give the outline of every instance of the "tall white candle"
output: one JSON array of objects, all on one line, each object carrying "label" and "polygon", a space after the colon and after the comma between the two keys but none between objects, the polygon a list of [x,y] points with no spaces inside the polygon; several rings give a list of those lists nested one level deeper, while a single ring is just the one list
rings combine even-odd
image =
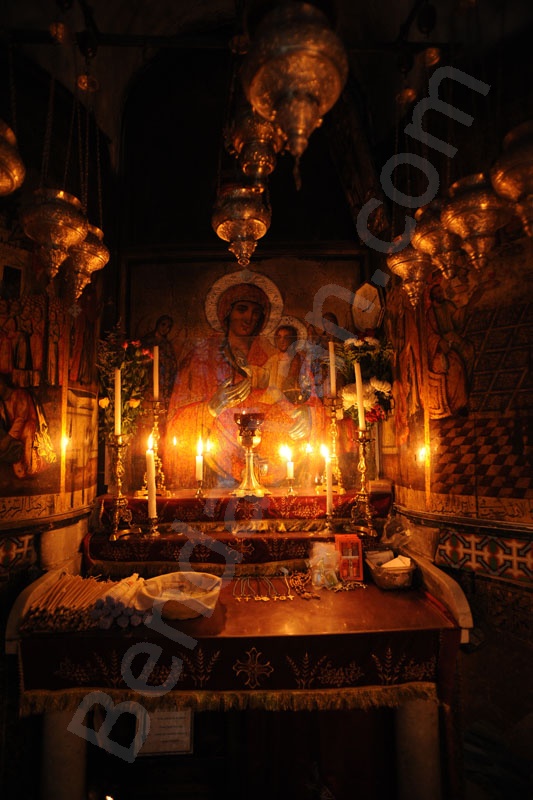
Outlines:
[{"label": "tall white candle", "polygon": [[199,438],[197,447],[196,464],[196,469],[195,473],[197,481],[203,481],[203,443],[201,438]]},{"label": "tall white candle", "polygon": [[326,479],[326,514],[331,515],[333,511],[333,488],[332,463],[329,454],[325,457]]},{"label": "tall white candle", "polygon": [[294,462],[288,459],[287,464],[287,479],[292,480],[294,479]]},{"label": "tall white candle", "polygon": [[153,348],[153,397],[154,401],[159,401],[159,346],[155,345]]},{"label": "tall white candle", "polygon": [[336,396],[336,374],[335,357],[334,342],[330,340],[328,344],[329,350],[329,360],[330,382],[330,394],[332,397]]},{"label": "tall white candle", "polygon": [[157,517],[156,492],[156,483],[155,464],[154,451],[149,447],[146,452],[146,475],[148,499],[148,516],[151,520]]},{"label": "tall white candle", "polygon": [[114,424],[115,436],[121,436],[121,372],[120,367],[115,369],[114,394]]},{"label": "tall white candle", "polygon": [[354,367],[356,384],[357,402],[358,412],[359,430],[366,430],[365,416],[363,384],[360,363],[355,360]]}]

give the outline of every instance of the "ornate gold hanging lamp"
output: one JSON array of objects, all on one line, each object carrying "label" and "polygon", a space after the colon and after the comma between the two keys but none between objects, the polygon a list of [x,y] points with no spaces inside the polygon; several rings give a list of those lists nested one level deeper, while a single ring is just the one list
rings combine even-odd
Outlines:
[{"label": "ornate gold hanging lamp", "polygon": [[21,186],[24,181],[26,174],[25,166],[19,153],[15,131],[16,125],[15,92],[12,49],[10,45],[8,49],[9,69],[9,86],[11,98],[11,127],[5,121],[0,119],[0,196],[5,196],[11,194]]},{"label": "ornate gold hanging lamp", "polygon": [[411,238],[411,244],[417,250],[430,256],[435,265],[439,268],[447,279],[453,278],[464,255],[461,250],[462,243],[459,236],[446,230],[443,226],[441,220],[442,201],[436,198],[427,205],[418,209],[415,213],[416,226]]},{"label": "ornate gold hanging lamp", "polygon": [[[88,225],[80,200],[62,188],[45,188],[44,184],[47,177],[52,126],[55,80],[52,75],[51,82],[41,172],[41,185],[33,194],[32,201],[22,209],[20,219],[25,234],[38,244],[38,256],[44,266],[48,279],[52,280],[57,274],[61,265],[67,258],[71,247],[82,242],[87,233]],[[70,150],[71,137],[69,134],[64,182],[65,182]]]},{"label": "ornate gold hanging lamp", "polygon": [[486,266],[488,255],[495,245],[497,231],[510,221],[512,214],[509,205],[494,193],[485,173],[478,173],[459,179],[449,189],[450,199],[444,203],[441,215],[442,223],[448,231],[458,235],[462,241],[462,247],[467,253],[474,267],[479,270]]},{"label": "ornate gold hanging lamp", "polygon": [[516,211],[522,222],[524,230],[528,237],[533,237],[533,120],[528,120],[512,130],[503,139],[503,151],[489,172],[493,188],[499,196],[515,204]]},{"label": "ornate gold hanging lamp", "polygon": [[226,132],[226,146],[229,152],[237,156],[243,174],[257,185],[264,187],[269,176],[275,168],[277,155],[281,152],[285,142],[285,137],[278,127],[255,112],[249,104],[242,104],[235,117],[230,124]]},{"label": "ornate gold hanging lamp", "polygon": [[[425,253],[418,250],[409,244],[400,251],[391,253],[387,257],[387,264],[391,271],[397,275],[402,279],[403,288],[409,299],[413,308],[417,307],[426,286],[427,278],[432,268],[432,262],[430,256]],[[400,237],[395,237],[393,243],[399,241]]]},{"label": "ornate gold hanging lamp", "polygon": [[4,121],[0,119],[0,195],[5,196],[10,194],[21,186],[25,178],[26,172],[24,164],[18,151],[16,137],[13,131]]},{"label": "ornate gold hanging lamp", "polygon": [[216,234],[223,240],[230,242],[228,250],[235,255],[240,266],[248,266],[251,257],[256,247],[258,239],[264,236],[270,226],[271,216],[271,211],[264,201],[263,197],[264,193],[261,187],[230,183],[220,187],[212,218],[212,227]]},{"label": "ornate gold hanging lamp", "polygon": [[334,105],[340,95],[348,76],[348,61],[342,42],[332,30],[326,17],[319,9],[307,3],[290,0],[267,13],[259,25],[251,48],[244,60],[241,70],[243,88],[252,107],[263,117],[279,127],[287,139],[287,148],[296,160],[296,171],[301,156],[306,149],[310,135],[321,123],[323,115]]}]

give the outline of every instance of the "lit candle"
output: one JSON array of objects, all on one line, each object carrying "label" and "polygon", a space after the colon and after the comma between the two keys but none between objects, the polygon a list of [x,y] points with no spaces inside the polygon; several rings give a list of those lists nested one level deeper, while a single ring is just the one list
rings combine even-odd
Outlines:
[{"label": "lit candle", "polygon": [[325,448],[325,458],[326,480],[326,514],[331,516],[333,509],[333,489],[332,462],[328,450]]},{"label": "lit candle", "polygon": [[198,440],[196,460],[196,481],[203,481],[203,443],[201,437]]},{"label": "lit candle", "polygon": [[154,452],[152,448],[152,437],[150,436],[148,440],[148,448],[146,452],[146,476],[148,499],[148,516],[151,520],[157,517],[156,494],[156,484],[155,463]]},{"label": "lit candle", "polygon": [[294,463],[292,460],[292,453],[289,447],[283,445],[280,449],[280,453],[287,461],[287,479],[292,480],[294,479]]},{"label": "lit candle", "polygon": [[330,395],[335,398],[336,395],[336,376],[335,359],[334,342],[330,340],[328,344],[329,348],[329,359],[330,381]]},{"label": "lit candle", "polygon": [[159,346],[155,345],[153,348],[153,397],[154,401],[159,401]]},{"label": "lit candle", "polygon": [[365,418],[364,401],[363,384],[360,363],[356,360],[354,364],[357,398],[359,429],[364,431],[366,429]]},{"label": "lit candle", "polygon": [[115,436],[121,436],[121,372],[120,368],[115,368],[115,379],[114,384],[115,388],[114,395],[114,424]]}]

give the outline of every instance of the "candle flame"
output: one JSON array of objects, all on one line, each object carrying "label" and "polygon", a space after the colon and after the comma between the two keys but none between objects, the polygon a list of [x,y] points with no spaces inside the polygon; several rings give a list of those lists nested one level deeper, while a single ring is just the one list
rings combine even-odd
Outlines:
[{"label": "candle flame", "polygon": [[309,443],[307,443],[305,447],[305,450],[306,454],[310,454],[313,452],[313,448],[311,444]]},{"label": "candle flame", "polygon": [[177,446],[177,438],[178,437],[174,436],[172,442],[173,446]]},{"label": "candle flame", "polygon": [[63,451],[67,451],[66,450],[70,441],[68,436],[64,435],[61,440],[61,444]]},{"label": "candle flame", "polygon": [[326,459],[327,459],[330,457],[329,450],[325,445],[321,445],[320,450],[321,455]]},{"label": "candle flame", "polygon": [[427,453],[426,447],[421,447],[418,451],[418,460],[423,463],[426,461]]},{"label": "candle flame", "polygon": [[285,445],[281,445],[279,449],[279,454],[280,452],[281,457],[288,461],[292,461],[292,453],[289,447]]},{"label": "candle flame", "polygon": [[210,439],[208,438],[206,442],[206,446],[205,448],[207,453],[211,452],[213,445]]},{"label": "candle flame", "polygon": [[147,444],[147,448],[148,450],[152,450],[153,448],[153,437],[151,433],[148,438]]},{"label": "candle flame", "polygon": [[199,437],[197,445],[197,455],[200,456],[203,454],[204,444],[203,446],[203,441],[201,437]]}]

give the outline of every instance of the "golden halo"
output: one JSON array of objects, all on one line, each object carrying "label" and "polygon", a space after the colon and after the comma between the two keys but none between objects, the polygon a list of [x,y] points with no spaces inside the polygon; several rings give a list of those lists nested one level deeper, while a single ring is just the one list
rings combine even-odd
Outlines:
[{"label": "golden halo", "polygon": [[270,312],[261,333],[263,335],[268,335],[274,332],[279,323],[283,309],[283,302],[280,291],[273,281],[261,274],[253,272],[249,269],[245,269],[222,276],[212,287],[206,296],[205,305],[206,318],[210,326],[217,332],[224,332],[218,316],[217,310],[221,295],[230,287],[241,283],[247,283],[257,286],[266,294],[270,303]]},{"label": "golden halo", "polygon": [[275,330],[281,326],[285,325],[294,327],[297,332],[297,340],[296,349],[299,350],[303,349],[307,340],[307,326],[299,319],[290,315],[283,315],[268,338],[274,346],[275,344],[274,338]]}]

